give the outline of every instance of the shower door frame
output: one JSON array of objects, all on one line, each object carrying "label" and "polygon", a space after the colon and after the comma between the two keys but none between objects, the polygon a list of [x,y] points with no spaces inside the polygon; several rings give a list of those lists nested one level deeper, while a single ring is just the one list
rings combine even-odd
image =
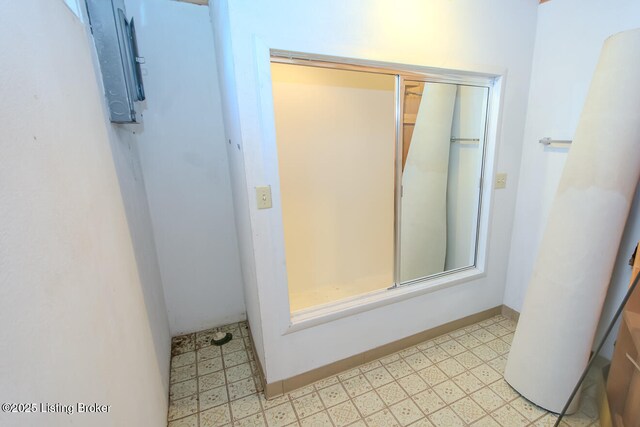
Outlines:
[{"label": "shower door frame", "polygon": [[[418,295],[473,280],[485,275],[487,240],[490,213],[491,185],[487,185],[486,175],[492,176],[496,153],[498,125],[504,80],[504,72],[495,70],[461,69],[444,69],[432,67],[391,63],[361,59],[347,58],[274,49],[270,49],[270,63],[276,63],[393,75],[395,79],[395,102],[394,217],[394,259],[393,282],[388,287],[339,300],[291,312],[291,322],[286,334]],[[485,119],[484,141],[480,179],[476,230],[474,264],[402,282],[400,276],[401,201],[402,181],[403,116],[405,80],[484,87],[489,89]]]},{"label": "shower door frame", "polygon": [[[394,283],[389,290],[402,286],[408,286],[435,278],[445,276],[477,267],[479,246],[483,196],[484,191],[482,185],[485,173],[485,161],[487,153],[487,142],[489,118],[489,110],[491,106],[492,85],[486,84],[454,83],[447,81],[424,77],[420,78],[411,77],[407,78],[400,73],[398,77],[400,85],[399,91],[396,95],[400,106],[395,108],[401,118],[396,118],[396,126],[398,134],[396,138],[396,170],[399,170],[399,177],[396,177],[396,184],[400,187],[399,191],[402,195],[402,159],[404,138],[403,105],[403,100],[406,88],[405,79],[414,82],[427,83],[455,84],[462,86],[479,87],[488,89],[484,122],[483,141],[478,192],[479,192],[476,216],[474,253],[472,264],[404,281],[401,280],[400,272],[401,254],[400,242],[401,238],[401,226],[402,200],[396,201],[396,212],[397,234],[395,242],[397,248],[396,253],[396,261],[394,273]],[[401,163],[397,164],[398,156]]]}]

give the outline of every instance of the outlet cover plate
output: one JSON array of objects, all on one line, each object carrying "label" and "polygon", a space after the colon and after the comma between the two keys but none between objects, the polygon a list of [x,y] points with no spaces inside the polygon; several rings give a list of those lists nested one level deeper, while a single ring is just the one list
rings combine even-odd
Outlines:
[{"label": "outlet cover plate", "polygon": [[256,188],[256,200],[258,209],[268,209],[272,207],[272,202],[271,191],[270,186],[261,186]]},{"label": "outlet cover plate", "polygon": [[507,180],[507,174],[505,173],[498,173],[496,174],[495,183],[495,189],[504,189],[506,188]]}]

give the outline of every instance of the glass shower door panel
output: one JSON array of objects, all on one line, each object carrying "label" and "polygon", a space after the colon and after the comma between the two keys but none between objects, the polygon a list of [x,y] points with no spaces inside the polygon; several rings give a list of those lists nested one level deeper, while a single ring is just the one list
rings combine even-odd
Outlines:
[{"label": "glass shower door panel", "polygon": [[291,311],[295,311],[383,289],[393,285],[394,267],[395,76],[382,74],[277,63],[272,63],[272,86],[274,103],[286,260]]},{"label": "glass shower door panel", "polygon": [[477,228],[480,212],[481,181],[485,141],[485,134],[488,94],[488,87],[405,80],[403,130],[402,193],[400,223],[400,282],[406,283],[423,279],[427,277],[474,266],[476,258]]}]

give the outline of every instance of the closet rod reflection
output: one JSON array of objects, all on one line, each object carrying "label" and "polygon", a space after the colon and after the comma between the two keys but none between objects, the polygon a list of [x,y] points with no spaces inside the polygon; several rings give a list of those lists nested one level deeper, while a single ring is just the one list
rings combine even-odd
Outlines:
[{"label": "closet rod reflection", "polygon": [[546,146],[563,146],[568,145],[572,143],[572,140],[558,140],[552,139],[549,137],[545,137],[541,139],[540,138],[539,143],[542,144]]},{"label": "closet rod reflection", "polygon": [[466,142],[479,143],[481,139],[477,138],[451,138],[450,141],[451,143],[458,142]]}]

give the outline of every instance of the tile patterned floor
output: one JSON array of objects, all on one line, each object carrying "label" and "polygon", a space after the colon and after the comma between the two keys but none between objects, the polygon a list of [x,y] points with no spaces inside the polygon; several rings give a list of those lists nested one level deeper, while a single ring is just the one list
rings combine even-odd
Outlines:
[{"label": "tile patterned floor", "polygon": [[[515,328],[514,322],[501,315],[436,338],[268,401],[261,392],[246,322],[224,326],[221,330],[233,333],[232,341],[220,347],[210,345],[213,329],[178,337],[173,339],[170,397],[168,427],[268,426],[382,426],[470,426],[487,427],[552,426],[557,418],[525,400],[504,381],[502,374]],[[585,384],[580,412],[563,420],[563,426],[598,426],[595,381],[591,375]]]}]

